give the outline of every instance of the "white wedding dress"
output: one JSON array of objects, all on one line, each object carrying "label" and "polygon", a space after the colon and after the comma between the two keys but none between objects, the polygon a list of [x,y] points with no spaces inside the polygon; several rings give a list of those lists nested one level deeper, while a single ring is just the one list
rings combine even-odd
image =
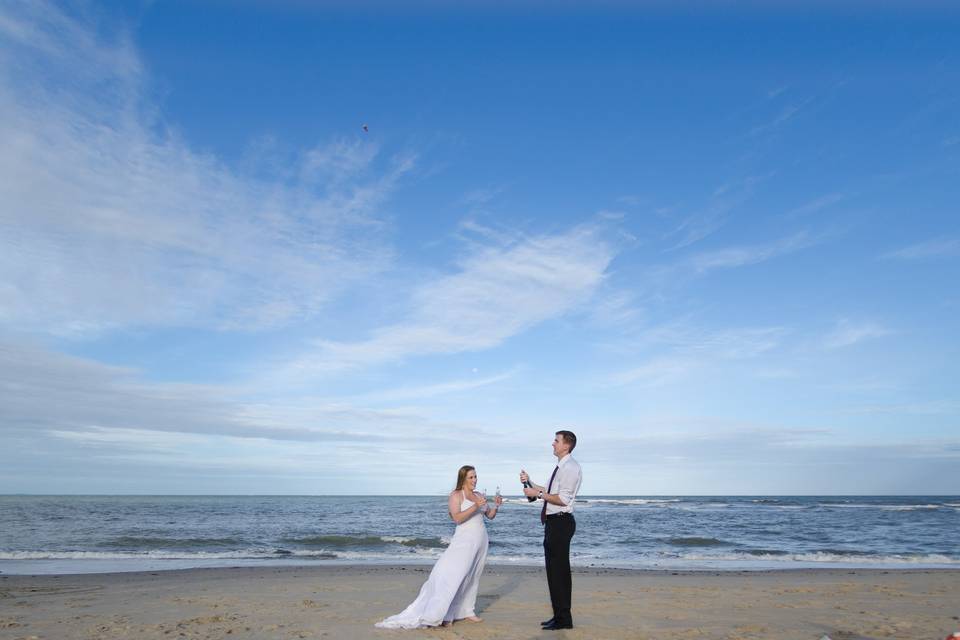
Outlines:
[{"label": "white wedding dress", "polygon": [[[479,510],[475,514],[457,526],[449,546],[438,559],[417,598],[401,613],[391,616],[376,624],[376,627],[394,629],[409,629],[438,626],[442,623],[473,616],[480,578],[487,554],[488,540],[483,513]],[[467,500],[461,491],[461,512],[470,508],[474,504]]]}]

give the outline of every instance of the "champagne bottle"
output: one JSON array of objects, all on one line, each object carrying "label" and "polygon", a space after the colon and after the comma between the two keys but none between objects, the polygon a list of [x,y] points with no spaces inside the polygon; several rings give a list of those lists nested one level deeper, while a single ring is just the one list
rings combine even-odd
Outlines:
[{"label": "champagne bottle", "polygon": [[[523,486],[527,488],[533,488],[533,486],[529,479],[527,481],[523,482]],[[527,498],[528,502],[532,502],[536,501],[537,497],[533,497],[527,496]]]}]

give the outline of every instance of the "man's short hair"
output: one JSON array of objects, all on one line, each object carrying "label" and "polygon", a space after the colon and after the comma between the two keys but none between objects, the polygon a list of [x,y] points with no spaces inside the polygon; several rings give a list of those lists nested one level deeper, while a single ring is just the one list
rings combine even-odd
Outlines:
[{"label": "man's short hair", "polygon": [[570,445],[569,451],[572,452],[575,447],[577,442],[577,438],[575,434],[571,431],[565,430],[557,431],[555,435],[561,436],[566,444]]}]

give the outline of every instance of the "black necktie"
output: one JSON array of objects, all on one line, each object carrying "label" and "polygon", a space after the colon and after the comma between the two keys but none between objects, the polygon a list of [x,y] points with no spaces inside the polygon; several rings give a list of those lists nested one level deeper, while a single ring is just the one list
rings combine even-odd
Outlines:
[{"label": "black necktie", "polygon": [[[546,512],[547,502],[545,498],[540,515],[541,523],[545,525],[546,519]],[[552,487],[552,483],[556,475],[559,468],[559,464],[554,470],[549,481],[547,490],[547,494],[551,493]]]}]

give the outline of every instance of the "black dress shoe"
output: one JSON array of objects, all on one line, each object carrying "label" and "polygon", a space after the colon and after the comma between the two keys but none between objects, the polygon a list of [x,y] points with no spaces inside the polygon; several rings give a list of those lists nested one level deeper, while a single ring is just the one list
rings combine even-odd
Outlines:
[{"label": "black dress shoe", "polygon": [[553,617],[548,620],[541,622],[541,626],[545,626],[553,624],[555,621],[555,617]]},{"label": "black dress shoe", "polygon": [[568,629],[572,629],[573,627],[572,623],[559,623],[554,621],[549,624],[543,626],[543,630],[553,630]]}]

